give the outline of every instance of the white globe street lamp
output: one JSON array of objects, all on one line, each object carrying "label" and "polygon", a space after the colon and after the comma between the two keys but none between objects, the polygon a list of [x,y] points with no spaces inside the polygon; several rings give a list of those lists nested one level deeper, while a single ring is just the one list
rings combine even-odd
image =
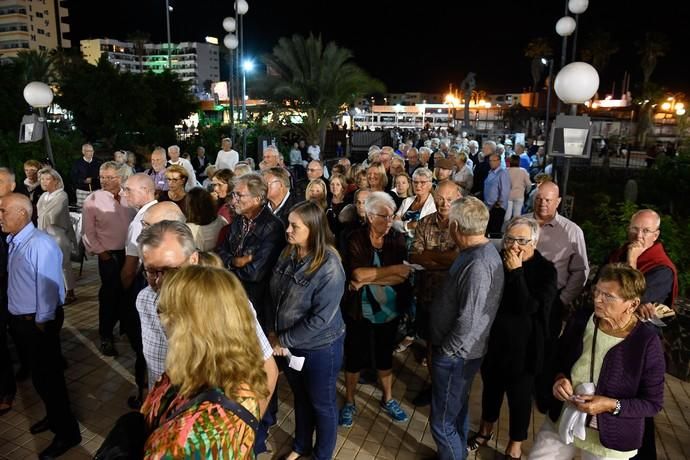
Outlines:
[{"label": "white globe street lamp", "polygon": [[576,25],[576,21],[572,17],[568,16],[564,16],[558,20],[556,24],[555,29],[558,35],[565,37],[569,36],[575,31]]},{"label": "white globe street lamp", "polygon": [[236,22],[235,18],[231,17],[226,17],[223,21],[222,25],[224,30],[227,32],[234,32],[236,29]]},{"label": "white globe street lamp", "polygon": [[588,0],[568,0],[568,8],[570,12],[577,15],[583,13],[587,10],[589,2]]},{"label": "white globe street lamp", "polygon": [[23,91],[23,96],[26,102],[31,106],[38,109],[39,113],[39,118],[38,120],[41,124],[43,129],[44,135],[46,152],[50,160],[53,167],[55,167],[55,162],[53,156],[52,148],[49,137],[47,122],[45,115],[45,109],[51,105],[54,96],[50,86],[42,82],[35,81],[27,84]]},{"label": "white globe street lamp", "polygon": [[592,98],[598,89],[599,83],[599,77],[597,71],[590,64],[583,62],[572,62],[564,67],[557,75],[555,79],[554,88],[559,98],[564,102],[568,104],[576,104],[583,103]]}]

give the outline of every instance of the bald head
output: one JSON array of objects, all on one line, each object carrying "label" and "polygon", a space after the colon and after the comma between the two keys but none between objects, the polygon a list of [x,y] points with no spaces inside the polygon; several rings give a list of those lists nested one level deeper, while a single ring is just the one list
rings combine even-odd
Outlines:
[{"label": "bald head", "polygon": [[131,207],[139,209],[155,199],[155,187],[153,179],[148,175],[144,173],[137,173],[127,179],[123,189],[127,196],[127,204]]},{"label": "bald head", "polygon": [[541,224],[550,220],[556,215],[558,207],[561,201],[559,194],[559,187],[553,182],[544,182],[538,186],[535,198],[534,210],[535,216],[540,223]]},{"label": "bald head", "polygon": [[14,173],[7,168],[3,167],[0,170],[0,198],[4,197],[13,192],[16,186],[15,177]]},{"label": "bald head", "polygon": [[147,227],[149,226],[165,220],[170,221],[175,221],[183,223],[186,223],[186,218],[180,209],[175,203],[169,201],[157,203],[149,208],[143,216],[143,221]]},{"label": "bald head", "polygon": [[14,235],[21,231],[31,220],[33,209],[32,204],[28,197],[22,194],[14,193],[10,193],[0,199],[0,226],[4,232]]}]

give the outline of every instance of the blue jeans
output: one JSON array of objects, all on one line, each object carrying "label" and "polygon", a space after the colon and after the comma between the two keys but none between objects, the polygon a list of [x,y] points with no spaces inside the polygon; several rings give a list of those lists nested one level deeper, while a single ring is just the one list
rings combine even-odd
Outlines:
[{"label": "blue jeans", "polygon": [[453,459],[465,459],[467,455],[467,442],[469,418],[468,413],[468,407],[469,393],[473,379],[481,364],[481,358],[477,359],[467,360],[457,356],[447,356],[438,350],[434,350],[432,357],[432,391],[431,414],[431,430],[438,449],[438,456],[440,460]]},{"label": "blue jeans", "polygon": [[[306,357],[302,371],[297,371],[291,368],[286,369],[285,374],[294,395],[295,427],[293,450],[301,455],[311,455],[314,460],[327,459],[332,459],[337,439],[338,409],[336,399],[336,382],[343,360],[343,352],[344,334],[326,347],[316,350],[309,350],[290,348],[291,353],[295,356],[301,356]],[[316,431],[316,442],[312,449],[313,432]]]}]

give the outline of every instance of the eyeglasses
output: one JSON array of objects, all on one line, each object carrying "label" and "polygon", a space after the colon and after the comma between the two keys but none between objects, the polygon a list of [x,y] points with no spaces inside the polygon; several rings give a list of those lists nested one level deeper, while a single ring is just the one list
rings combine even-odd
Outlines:
[{"label": "eyeglasses", "polygon": [[512,237],[508,236],[504,236],[504,243],[508,246],[509,246],[516,242],[521,246],[524,246],[528,244],[532,241],[531,239],[517,238]]},{"label": "eyeglasses", "polygon": [[99,176],[99,180],[102,181],[113,181],[118,179],[120,177],[114,176]]},{"label": "eyeglasses", "polygon": [[164,276],[167,273],[173,273],[180,269],[180,267],[165,267],[167,268],[154,269],[148,268],[150,269],[144,268],[146,276],[153,279],[157,279]]},{"label": "eyeglasses", "polygon": [[413,181],[413,183],[415,186],[418,185],[422,185],[432,182],[430,181]]},{"label": "eyeglasses", "polygon": [[659,230],[658,228],[654,230],[647,228],[641,228],[632,226],[634,227],[628,227],[628,231],[633,234],[639,234],[641,231],[644,236],[647,236],[654,233],[655,233]]},{"label": "eyeglasses", "polygon": [[231,195],[233,198],[238,199],[244,198],[252,195],[249,193],[241,194],[243,193],[232,192]]},{"label": "eyeglasses", "polygon": [[280,183],[283,181],[278,180],[274,180],[269,182],[268,181],[267,186],[271,187],[270,186],[275,183]]},{"label": "eyeglasses", "polygon": [[167,177],[166,175],[166,180],[168,180],[170,182],[175,182],[183,180],[183,178],[181,177]]},{"label": "eyeglasses", "polygon": [[391,220],[393,220],[394,214],[389,215],[385,215],[373,213],[370,213],[370,215],[375,216],[388,221]]},{"label": "eyeglasses", "polygon": [[592,296],[595,300],[600,296],[602,297],[604,302],[607,303],[611,303],[617,301],[622,301],[626,300],[612,294],[602,291],[595,287],[592,290]]}]

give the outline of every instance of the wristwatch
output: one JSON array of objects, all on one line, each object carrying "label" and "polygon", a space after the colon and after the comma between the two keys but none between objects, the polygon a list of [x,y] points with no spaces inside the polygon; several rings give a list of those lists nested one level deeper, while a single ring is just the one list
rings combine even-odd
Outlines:
[{"label": "wristwatch", "polygon": [[616,401],[616,405],[614,410],[612,413],[613,416],[617,416],[620,414],[621,408],[621,404],[620,400],[617,399]]}]

